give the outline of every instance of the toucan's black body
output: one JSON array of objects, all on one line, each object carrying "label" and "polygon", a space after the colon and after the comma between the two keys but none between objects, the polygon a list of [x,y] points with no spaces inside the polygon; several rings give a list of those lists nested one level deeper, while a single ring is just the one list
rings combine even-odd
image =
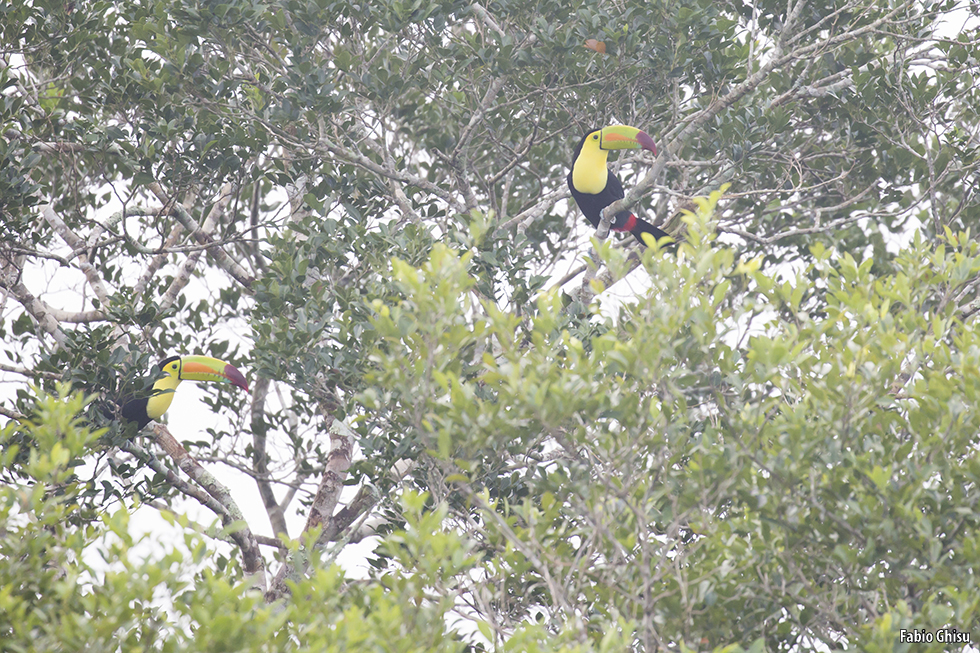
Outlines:
[{"label": "toucan's black body", "polygon": [[[642,146],[656,153],[656,149],[650,138],[638,130],[649,142],[643,141],[635,145],[622,145],[622,139],[617,139],[617,145],[613,147],[602,146],[601,134],[611,128],[603,130],[595,130],[583,136],[576,148],[572,161],[572,169],[567,176],[567,183],[572,195],[580,209],[593,227],[598,227],[602,209],[616,201],[626,196],[621,182],[615,174],[606,168],[605,155],[603,150],[601,157],[592,157],[587,163],[581,159],[586,142],[592,139],[596,143],[589,143],[593,150],[619,149]],[[640,243],[645,245],[642,234],[647,232],[656,240],[670,236],[667,232],[637,217],[629,211],[621,211],[615,215],[611,225],[612,231],[629,231]],[[598,177],[605,171],[605,185],[595,193],[583,191],[576,187],[574,179],[576,165],[589,165],[592,169],[588,172]]]},{"label": "toucan's black body", "polygon": [[149,415],[147,410],[149,398],[145,397],[127,400],[123,405],[120,411],[121,416],[126,420],[137,423],[137,430],[142,430],[149,422],[154,420]]}]

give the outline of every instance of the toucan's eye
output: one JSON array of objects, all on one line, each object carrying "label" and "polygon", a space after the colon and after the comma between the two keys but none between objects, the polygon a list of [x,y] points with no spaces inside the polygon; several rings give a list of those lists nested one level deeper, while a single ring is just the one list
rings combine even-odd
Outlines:
[{"label": "toucan's eye", "polygon": [[599,135],[598,134],[594,134],[592,138],[594,139],[592,140],[597,140],[599,139]]}]

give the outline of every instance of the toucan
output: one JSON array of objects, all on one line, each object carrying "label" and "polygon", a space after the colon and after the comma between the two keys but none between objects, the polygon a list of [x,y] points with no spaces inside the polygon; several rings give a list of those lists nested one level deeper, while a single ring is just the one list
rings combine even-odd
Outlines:
[{"label": "toucan", "polygon": [[[634,127],[622,125],[614,125],[592,131],[584,135],[576,148],[567,182],[572,195],[584,215],[594,227],[598,227],[602,209],[625,196],[622,184],[615,174],[607,170],[607,154],[609,150],[642,148],[657,154],[656,144],[648,134]],[[641,235],[648,232],[656,241],[670,235],[666,232],[637,217],[629,211],[621,211],[615,215],[610,227],[617,232],[629,231],[640,243],[646,245]]]},{"label": "toucan", "polygon": [[125,402],[121,410],[121,416],[127,420],[136,422],[140,430],[151,421],[159,419],[170,407],[176,388],[183,380],[198,381],[212,381],[229,383],[248,391],[248,385],[244,376],[237,368],[219,359],[203,356],[173,356],[159,362],[159,369],[166,375],[154,382],[152,395],[148,397],[135,398]]}]

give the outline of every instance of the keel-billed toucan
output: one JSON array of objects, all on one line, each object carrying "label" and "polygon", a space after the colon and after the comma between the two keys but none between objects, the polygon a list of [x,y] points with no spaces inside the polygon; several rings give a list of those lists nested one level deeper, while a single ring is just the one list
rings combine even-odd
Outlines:
[{"label": "keel-billed toucan", "polygon": [[[581,140],[576,148],[567,182],[572,195],[582,212],[594,227],[598,227],[602,209],[625,196],[622,184],[615,174],[607,170],[607,154],[608,150],[642,148],[657,154],[655,142],[648,134],[636,128],[622,125],[613,125],[587,133]],[[637,217],[628,211],[620,211],[613,219],[611,228],[616,231],[629,231],[643,245],[642,233],[650,233],[655,240],[669,236],[666,232]]]},{"label": "keel-billed toucan", "polygon": [[170,407],[176,388],[183,380],[198,381],[213,381],[230,383],[248,391],[248,386],[244,376],[237,368],[221,360],[204,356],[173,356],[162,361],[158,366],[165,375],[154,383],[152,396],[137,398],[124,402],[121,411],[122,417],[137,423],[140,430],[151,421],[159,419]]}]

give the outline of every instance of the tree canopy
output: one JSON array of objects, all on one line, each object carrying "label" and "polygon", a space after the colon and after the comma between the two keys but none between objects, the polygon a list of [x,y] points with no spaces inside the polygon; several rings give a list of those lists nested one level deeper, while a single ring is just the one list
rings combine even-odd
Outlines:
[{"label": "tree canopy", "polygon": [[[975,409],[980,389],[980,252],[974,233],[980,211],[980,15],[972,3],[875,0],[760,2],[510,2],[162,0],[14,0],[0,9],[0,366],[11,401],[3,403],[0,572],[0,636],[17,650],[90,647],[174,650],[810,650],[909,650],[901,632],[969,633],[980,620],[980,417]],[[682,241],[670,251],[594,236],[564,186],[572,149],[584,132],[613,122],[640,126],[657,140],[660,155],[621,155],[613,163],[628,190],[626,202]],[[195,433],[154,425],[140,433],[106,417],[105,407],[153,385],[152,364],[173,353],[211,354],[248,371],[252,394],[210,393],[208,421]],[[160,558],[137,558],[127,516],[136,509],[159,511],[187,531],[186,542]],[[339,550],[375,537],[369,578],[351,579],[333,562]],[[263,506],[245,506],[212,473],[220,465],[253,481]],[[188,501],[206,507],[219,526],[179,517]],[[606,289],[629,276],[638,290],[616,303]],[[290,532],[286,516],[299,512],[307,523]]]}]

